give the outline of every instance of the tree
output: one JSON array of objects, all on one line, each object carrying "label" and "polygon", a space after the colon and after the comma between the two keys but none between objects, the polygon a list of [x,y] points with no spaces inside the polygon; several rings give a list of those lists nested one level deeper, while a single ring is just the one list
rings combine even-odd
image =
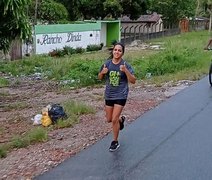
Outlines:
[{"label": "tree", "polygon": [[28,5],[30,2],[30,0],[15,0],[17,1],[11,0],[1,0],[0,3],[0,50],[4,50],[3,51],[5,55],[9,50],[11,43],[15,38],[26,39],[31,35],[31,28],[28,16],[27,15],[27,9]]},{"label": "tree", "polygon": [[33,0],[29,8],[29,14],[35,25],[36,23],[37,25],[37,21],[39,21],[43,23],[53,24],[54,23],[58,23],[62,21],[68,21],[68,12],[64,5],[53,0]]},{"label": "tree", "polygon": [[114,18],[116,19],[121,16],[121,14],[123,11],[123,9],[120,3],[119,4],[119,0],[107,0],[103,3],[104,9],[105,13],[106,11],[106,16],[111,15],[113,19]]},{"label": "tree", "polygon": [[149,4],[149,0],[122,0],[121,3],[121,5],[123,9],[123,13],[121,14],[126,15],[130,16],[130,19],[137,19],[140,15],[145,14]]},{"label": "tree", "polygon": [[104,9],[104,5],[102,4],[106,1],[98,0],[79,0],[79,10],[81,13],[82,20],[83,19],[89,19],[93,18],[96,19],[103,19],[106,15],[107,14]]},{"label": "tree", "polygon": [[150,0],[150,10],[153,11],[158,12],[156,13],[162,14],[163,17],[170,25],[178,23],[181,18],[188,17],[193,17],[195,13],[196,2],[193,0],[177,0],[179,1],[171,0],[159,0],[161,1],[155,0]]},{"label": "tree", "polygon": [[212,0],[204,0],[203,3],[205,3],[206,10],[209,12],[210,19],[209,26],[209,34],[211,32],[212,22]]},{"label": "tree", "polygon": [[57,0],[57,2],[59,2],[63,3],[68,10],[70,16],[70,20],[87,19],[92,19],[90,18],[99,19],[104,19],[106,16],[110,16],[115,19],[121,16],[121,14],[128,15],[133,19],[134,19],[138,18],[141,14],[145,13],[149,4],[149,0]]},{"label": "tree", "polygon": [[[80,4],[81,0],[55,0],[60,3],[61,3],[65,6],[68,11],[69,15],[69,20],[73,21],[77,20],[81,18],[81,13],[79,9],[80,8]],[[94,5],[95,3],[97,1],[94,1]]]}]

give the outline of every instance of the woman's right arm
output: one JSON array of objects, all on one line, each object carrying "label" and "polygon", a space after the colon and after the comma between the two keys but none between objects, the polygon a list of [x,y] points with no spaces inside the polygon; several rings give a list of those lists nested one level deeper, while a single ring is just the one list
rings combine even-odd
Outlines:
[{"label": "woman's right arm", "polygon": [[106,73],[107,75],[108,69],[104,63],[102,70],[99,72],[98,77],[101,81]]},{"label": "woman's right arm", "polygon": [[98,79],[102,80],[104,76],[104,74],[102,74],[102,70],[100,73],[99,71],[98,78]]}]

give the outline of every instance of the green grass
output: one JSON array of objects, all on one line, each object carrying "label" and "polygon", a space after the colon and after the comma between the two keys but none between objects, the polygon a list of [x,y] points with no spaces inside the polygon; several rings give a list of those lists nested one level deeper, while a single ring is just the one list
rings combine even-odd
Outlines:
[{"label": "green grass", "polygon": [[41,127],[36,127],[30,130],[30,131],[23,135],[18,135],[14,136],[10,142],[3,144],[0,147],[0,158],[4,158],[6,157],[8,152],[12,151],[12,149],[17,148],[24,148],[30,145],[30,144],[34,144],[40,142],[44,142],[48,140],[48,132],[45,128]]},{"label": "green grass", "polygon": [[10,95],[9,91],[4,90],[0,92],[0,96],[2,97],[6,97]]},{"label": "green grass", "polygon": [[39,142],[43,142],[47,141],[48,137],[47,130],[45,128],[41,127],[37,127],[32,129],[24,135],[22,136],[16,136],[12,139],[11,143],[11,147],[16,148],[21,148],[26,147],[31,144],[33,144]]},{"label": "green grass", "polygon": [[63,106],[67,115],[67,119],[59,119],[55,125],[53,126],[56,128],[62,128],[71,127],[75,124],[79,122],[79,119],[80,115],[87,114],[94,114],[95,112],[94,108],[91,107],[82,102],[79,102],[71,100],[67,100],[67,101],[63,103]]},{"label": "green grass", "polygon": [[87,105],[84,103],[71,100],[69,101],[67,101],[63,103],[67,113],[71,115],[72,114],[76,115],[89,114],[94,114],[95,112],[95,110],[91,107]]},{"label": "green grass", "polygon": [[[200,32],[192,32],[174,36],[151,40],[149,43],[154,44],[161,44],[165,50],[158,51],[150,50],[131,50],[126,50],[124,57],[130,64],[132,64],[135,70],[137,79],[145,79],[146,73],[151,73],[153,77],[160,76],[169,76],[169,74],[178,74],[179,78],[186,78],[188,73],[186,72],[194,72],[194,74],[202,74],[199,77],[203,74],[207,74],[211,56],[211,52],[202,51],[208,41],[209,36],[207,31],[202,31]],[[69,80],[67,86],[78,88],[84,86],[92,86],[101,83],[97,78],[98,71],[101,65],[109,55],[109,51],[99,51],[90,53],[74,54],[71,56],[61,58],[57,58],[46,56],[34,56],[21,60],[8,62],[0,64],[0,71],[4,73],[9,73],[15,76],[26,75],[32,74],[36,72],[42,73],[42,76],[52,80],[61,81]]]},{"label": "green grass", "polygon": [[5,104],[1,107],[5,110],[3,111],[10,111],[22,109],[27,108],[30,106],[25,102],[16,102],[14,103],[9,104]]},{"label": "green grass", "polygon": [[161,79],[161,82],[175,79],[176,81],[178,80],[185,79],[196,80],[201,78],[208,73],[208,70],[211,58],[211,52],[203,50],[208,41],[208,32],[203,31],[201,32],[195,32],[187,33],[180,35],[159,39],[152,41],[155,45],[158,42],[163,42],[164,44],[163,46],[165,49],[157,53],[142,59],[137,59],[133,62],[136,72],[136,76],[140,78],[144,79],[147,73],[151,73],[153,77],[152,82],[158,82],[158,79]]},{"label": "green grass", "polygon": [[0,88],[3,87],[5,87],[9,85],[9,81],[7,79],[0,77]]},{"label": "green grass", "polygon": [[7,155],[7,150],[4,146],[0,146],[0,158],[5,158]]}]

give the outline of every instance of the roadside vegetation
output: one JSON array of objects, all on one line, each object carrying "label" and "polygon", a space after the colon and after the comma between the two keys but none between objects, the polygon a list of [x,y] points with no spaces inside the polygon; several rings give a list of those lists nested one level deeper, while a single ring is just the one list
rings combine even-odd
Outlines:
[{"label": "roadside vegetation", "polygon": [[[136,75],[138,80],[144,79],[148,73],[151,73],[151,77],[158,79],[158,76],[166,82],[166,78],[175,80],[187,78],[186,79],[196,80],[207,73],[210,59],[211,52],[205,51],[203,49],[208,42],[209,36],[207,31],[201,31],[199,32],[192,32],[174,36],[153,40],[147,43],[157,44],[161,44],[163,49],[159,51],[146,50],[140,51],[126,51],[125,59],[131,63],[135,69]],[[108,50],[103,50],[90,53],[72,54],[59,58],[51,57],[44,55],[38,55],[19,60],[1,63],[0,66],[0,71],[9,75],[16,76],[25,76],[37,73],[41,74],[42,78],[63,82],[67,85],[78,88],[84,86],[92,86],[100,83],[97,78],[97,74],[101,64],[102,64],[109,55]],[[7,80],[1,78],[0,83],[0,87],[8,85]]]},{"label": "roadside vegetation", "polygon": [[[145,50],[138,50],[131,48],[133,50],[126,50],[125,59],[134,67],[138,81],[140,80],[155,84],[159,86],[164,82],[171,81],[174,83],[180,80],[197,80],[207,75],[211,58],[211,52],[202,50],[208,42],[209,36],[207,31],[202,31],[200,32],[192,32],[165,38],[157,39],[147,42],[147,43],[161,46],[161,50],[153,50],[149,49]],[[3,77],[10,76],[14,77],[27,76],[40,73],[42,79],[50,80],[59,82],[62,88],[78,88],[88,86],[96,86],[103,83],[96,78],[101,65],[109,56],[109,52],[106,50],[99,50],[101,51],[85,52],[81,54],[67,54],[62,57],[51,57],[47,55],[38,55],[14,61],[0,61],[0,72],[5,75],[0,78],[0,88],[5,87],[10,85],[9,80]],[[95,113],[94,109],[91,108],[81,102],[76,103],[76,102],[69,100],[62,104],[69,118],[65,120],[59,120],[57,124],[53,125],[48,128],[35,128],[23,135],[17,135],[12,138],[11,141],[0,146],[0,158],[6,157],[8,151],[9,152],[15,148],[21,148],[36,143],[48,141],[48,131],[59,128],[72,127],[74,124],[79,122],[79,115],[86,114]],[[2,107],[9,110],[12,109],[23,108],[27,106],[26,104],[21,103],[17,104],[9,105]],[[8,92],[1,92],[2,98],[8,96]],[[4,129],[0,129],[0,134],[4,134]]]}]

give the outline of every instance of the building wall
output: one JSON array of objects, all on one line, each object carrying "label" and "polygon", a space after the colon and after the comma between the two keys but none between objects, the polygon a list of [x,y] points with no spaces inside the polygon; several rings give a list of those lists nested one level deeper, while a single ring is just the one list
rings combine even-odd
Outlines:
[{"label": "building wall", "polygon": [[53,50],[56,49],[61,49],[66,46],[72,47],[75,48],[80,47],[85,48],[89,45],[94,45],[94,44],[98,45],[101,43],[100,40],[100,36],[101,24],[97,22],[95,23],[90,23],[74,24],[52,25],[39,25],[35,26],[35,38],[34,42],[35,46],[35,53],[37,54],[41,54],[48,53]]},{"label": "building wall", "polygon": [[120,41],[120,23],[107,23],[107,44],[105,45],[110,46],[114,40],[119,41]]},{"label": "building wall", "polygon": [[107,43],[106,37],[108,36],[106,36],[107,34],[107,24],[105,23],[101,23],[101,28],[100,39],[101,43],[103,43],[105,47]]}]

